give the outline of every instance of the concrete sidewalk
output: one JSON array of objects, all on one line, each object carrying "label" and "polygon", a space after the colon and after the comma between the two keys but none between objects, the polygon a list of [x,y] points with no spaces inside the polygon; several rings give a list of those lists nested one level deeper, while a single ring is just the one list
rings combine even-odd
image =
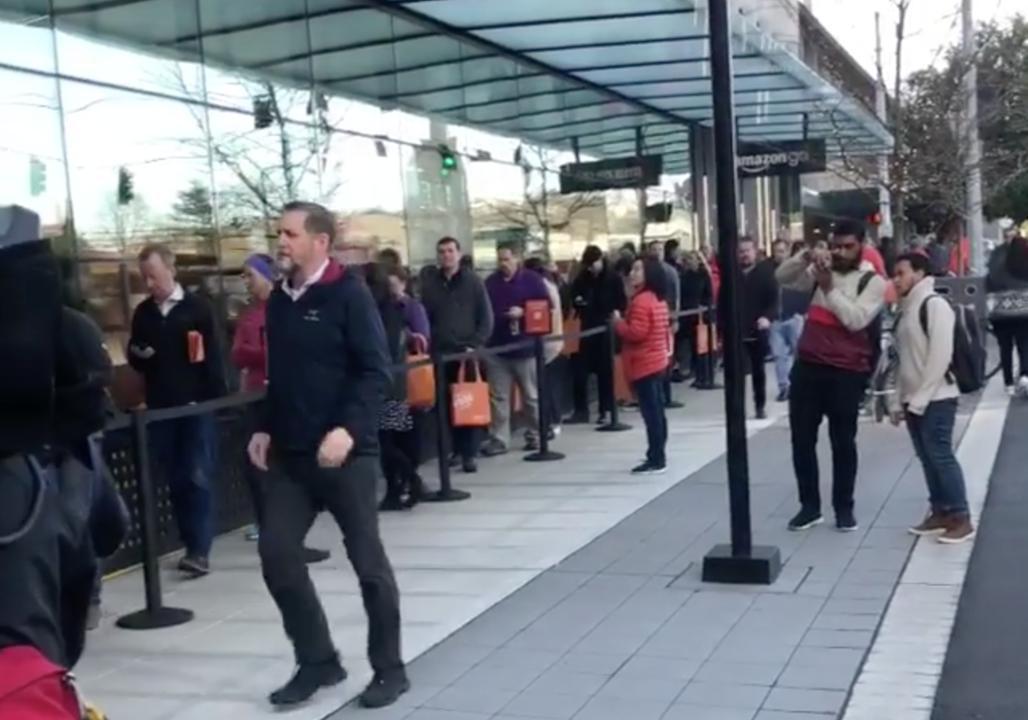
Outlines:
[{"label": "concrete sidewalk", "polygon": [[[598,720],[822,720],[839,717],[915,542],[905,528],[922,517],[927,502],[923,479],[903,429],[863,424],[857,511],[861,530],[840,535],[827,523],[807,533],[789,533],[784,526],[796,507],[787,428],[783,422],[754,436],[750,445],[754,531],[758,543],[778,544],[787,563],[779,580],[771,587],[704,586],[698,577],[704,552],[728,536],[724,457],[719,457],[452,635],[412,664],[413,691],[397,706],[374,716],[378,720],[513,720],[523,718]],[[366,715],[350,706],[332,717],[338,720]],[[968,408],[960,416],[958,433],[967,428]],[[828,468],[827,441],[822,441],[822,467]],[[887,712],[878,717],[901,718]]]},{"label": "concrete sidewalk", "polygon": [[[474,497],[460,504],[419,506],[413,513],[383,515],[383,534],[401,586],[405,658],[415,658],[666,491],[724,453],[721,392],[688,393],[686,409],[669,412],[671,436],[668,474],[634,478],[627,472],[645,452],[641,418],[630,412],[625,419],[636,426],[629,433],[599,434],[590,427],[567,428],[555,448],[568,454],[564,462],[527,464],[518,453],[482,462],[478,476],[454,475],[454,485],[471,491]],[[194,609],[197,618],[186,626],[134,633],[113,627],[113,618],[143,605],[142,573],[135,571],[104,584],[105,623],[90,635],[85,656],[76,671],[87,694],[115,720],[208,720],[275,716],[265,700],[267,693],[290,677],[294,663],[275,608],[261,580],[255,546],[238,534],[218,539],[212,558],[215,573],[202,580],[183,583],[169,567],[164,572],[165,604]],[[351,677],[342,687],[318,695],[315,702],[289,714],[290,720],[319,720],[342,706],[360,690],[371,674],[364,655],[366,626],[356,582],[341,547],[339,532],[327,517],[321,517],[309,537],[311,546],[333,548],[332,560],[311,569]],[[705,534],[703,544],[726,536],[712,526],[727,508],[723,481],[711,481],[701,515],[689,512],[681,519],[691,529]],[[670,559],[681,552],[681,537],[661,551]],[[752,423],[752,433],[770,427],[771,421]],[[418,679],[420,694],[437,685]],[[784,406],[771,408],[781,416]]]}]

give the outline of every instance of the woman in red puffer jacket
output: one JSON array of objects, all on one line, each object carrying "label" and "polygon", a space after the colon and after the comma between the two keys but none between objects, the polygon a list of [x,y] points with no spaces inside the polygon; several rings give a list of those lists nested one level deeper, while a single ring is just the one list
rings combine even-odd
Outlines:
[{"label": "woman in red puffer jacket", "polygon": [[669,363],[670,349],[668,305],[665,300],[665,271],[660,261],[649,258],[635,260],[629,278],[633,294],[624,319],[614,312],[616,330],[622,342],[622,360],[627,378],[632,385],[646,429],[648,448],[645,462],[631,470],[635,474],[653,474],[666,472],[667,422],[665,412],[664,379]]}]

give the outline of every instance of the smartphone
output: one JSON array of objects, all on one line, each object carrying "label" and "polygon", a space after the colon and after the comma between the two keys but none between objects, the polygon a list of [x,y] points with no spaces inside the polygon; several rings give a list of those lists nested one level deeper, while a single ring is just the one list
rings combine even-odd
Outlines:
[{"label": "smartphone", "polygon": [[192,330],[187,333],[189,362],[195,364],[204,362],[205,358],[205,350],[203,336],[199,331]]}]

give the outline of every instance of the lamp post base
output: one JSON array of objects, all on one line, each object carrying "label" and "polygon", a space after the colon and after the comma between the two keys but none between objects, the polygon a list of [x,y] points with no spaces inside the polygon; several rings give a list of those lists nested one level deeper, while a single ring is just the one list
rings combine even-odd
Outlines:
[{"label": "lamp post base", "polygon": [[730,544],[717,545],[704,557],[702,576],[703,581],[716,583],[770,585],[777,579],[782,567],[780,550],[773,546],[754,546],[748,555],[734,555]]}]

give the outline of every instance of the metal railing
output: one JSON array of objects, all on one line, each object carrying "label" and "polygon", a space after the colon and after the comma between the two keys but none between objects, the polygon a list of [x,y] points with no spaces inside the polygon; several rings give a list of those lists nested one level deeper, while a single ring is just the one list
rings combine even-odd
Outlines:
[{"label": "metal railing", "polygon": [[[118,618],[117,626],[128,629],[153,629],[181,624],[193,619],[191,610],[164,606],[159,563],[163,549],[160,536],[158,484],[154,480],[147,430],[152,424],[248,407],[263,400],[266,394],[264,390],[237,394],[204,402],[163,409],[142,409],[117,416],[105,426],[105,435],[131,433],[131,451],[134,469],[121,474],[132,475],[132,483],[126,476],[120,489],[133,517],[137,536],[130,543],[138,547],[144,579],[145,608]],[[550,449],[550,395],[546,377],[545,344],[553,342],[563,342],[603,336],[609,357],[611,377],[617,372],[617,345],[615,324],[612,320],[601,326],[557,335],[534,335],[508,344],[447,354],[434,354],[426,359],[394,365],[389,369],[393,373],[407,373],[412,369],[431,365],[434,370],[436,442],[439,490],[425,499],[436,503],[470,499],[470,493],[453,487],[450,469],[450,426],[449,389],[445,372],[447,364],[498,355],[516,350],[533,349],[537,375],[539,450],[524,456],[526,461],[541,462],[562,460],[564,455]],[[672,320],[694,317],[705,319],[708,351],[704,356],[697,388],[712,389],[716,368],[716,341],[713,309],[706,307],[672,313]],[[611,381],[607,401],[611,409],[609,422],[596,428],[600,432],[624,431],[632,427],[620,421],[615,383]]]}]

